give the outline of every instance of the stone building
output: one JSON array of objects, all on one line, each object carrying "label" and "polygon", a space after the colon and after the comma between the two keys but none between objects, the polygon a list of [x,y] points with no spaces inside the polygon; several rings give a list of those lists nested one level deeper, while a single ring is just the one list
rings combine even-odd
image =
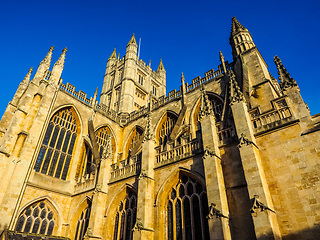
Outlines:
[{"label": "stone building", "polygon": [[13,98],[9,103],[0,123],[0,221],[1,239],[127,239],[198,239],[320,239],[319,225],[320,221],[320,114],[311,116],[307,106],[302,99],[297,82],[292,78],[278,57],[274,58],[280,82],[269,73],[266,63],[255,44],[249,31],[233,17],[230,40],[234,60],[229,64],[220,52],[221,63],[216,70],[211,70],[187,83],[181,74],[181,89],[170,91],[166,97],[166,71],[161,60],[156,72],[137,57],[137,45],[134,34],[128,44],[125,56],[119,59],[115,49],[108,60],[99,103],[96,92],[90,99],[83,91],[76,91],[74,85],[62,82],[61,75],[64,65],[66,48],[50,71],[52,46],[31,79],[32,68],[21,82]]}]

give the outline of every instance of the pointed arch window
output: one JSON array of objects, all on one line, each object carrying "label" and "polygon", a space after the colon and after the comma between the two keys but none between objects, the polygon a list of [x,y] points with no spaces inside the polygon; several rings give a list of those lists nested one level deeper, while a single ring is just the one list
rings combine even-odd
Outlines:
[{"label": "pointed arch window", "polygon": [[164,119],[160,129],[159,136],[159,145],[164,147],[165,146],[172,131],[177,120],[177,118],[175,115],[168,112]]},{"label": "pointed arch window", "polygon": [[204,240],[209,239],[209,233],[208,222],[206,217],[208,214],[208,206],[206,193],[205,188],[202,184],[187,176],[182,176],[176,186],[172,188],[168,196],[168,201],[166,209],[167,227],[167,236],[168,240],[199,240],[203,239]]},{"label": "pointed arch window", "polygon": [[113,240],[132,240],[133,238],[133,234],[132,230],[134,227],[136,219],[137,195],[132,191],[130,190],[129,189],[126,197],[120,204],[117,211],[115,219],[114,230]]},{"label": "pointed arch window", "polygon": [[19,232],[32,233],[48,235],[52,235],[55,227],[56,226],[56,222],[54,214],[49,207],[44,201],[40,201],[26,208],[20,215],[16,224],[15,231]]},{"label": "pointed arch window", "polygon": [[[109,136],[111,136],[111,133],[109,128],[108,127],[104,127],[99,129],[95,132],[99,149],[100,157],[102,157],[103,152],[106,145],[107,140]],[[112,150],[112,153],[114,153],[115,147],[115,142],[113,137],[111,137]]]},{"label": "pointed arch window", "polygon": [[139,148],[139,142],[141,143],[142,138],[143,134],[143,129],[142,129],[139,127],[135,127],[135,128],[131,134],[128,141],[126,149],[127,154],[126,158],[131,156],[132,153],[134,154],[137,152],[133,153],[135,152],[131,152],[135,149],[136,150],[137,150],[139,150],[134,148]]},{"label": "pointed arch window", "polygon": [[89,222],[91,210],[91,203],[92,202],[88,201],[88,205],[82,212],[77,222],[77,224],[75,238],[73,239],[78,240],[82,240],[87,230]]},{"label": "pointed arch window", "polygon": [[77,123],[74,111],[70,108],[66,108],[57,112],[51,119],[46,132],[35,166],[35,171],[44,174],[65,180],[66,180],[68,172],[77,135]]}]

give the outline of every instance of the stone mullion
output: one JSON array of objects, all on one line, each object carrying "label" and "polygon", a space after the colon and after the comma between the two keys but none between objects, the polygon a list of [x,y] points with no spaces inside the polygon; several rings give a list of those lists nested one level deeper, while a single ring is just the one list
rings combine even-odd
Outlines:
[{"label": "stone mullion", "polygon": [[221,164],[220,151],[218,147],[218,137],[215,123],[215,119],[212,112],[210,115],[203,116],[201,120],[200,119],[201,126],[203,145],[204,150],[205,148],[205,153],[203,157],[203,161],[205,173],[206,186],[207,190],[208,204],[209,206],[213,204],[221,212],[224,217],[215,216],[209,217],[208,222],[209,226],[210,238],[211,240],[224,239],[231,239],[231,235],[229,225],[229,211],[226,193],[224,180],[222,168]]},{"label": "stone mullion", "polygon": [[237,134],[240,141],[239,150],[247,185],[249,196],[252,202],[252,208],[255,196],[259,198],[259,200],[269,208],[268,210],[264,209],[257,209],[258,213],[254,213],[253,220],[255,228],[255,232],[258,239],[281,239],[280,231],[275,213],[270,210],[274,209],[271,196],[265,175],[258,147],[257,147],[251,123],[246,104],[242,101],[234,102],[231,107],[232,111]]}]

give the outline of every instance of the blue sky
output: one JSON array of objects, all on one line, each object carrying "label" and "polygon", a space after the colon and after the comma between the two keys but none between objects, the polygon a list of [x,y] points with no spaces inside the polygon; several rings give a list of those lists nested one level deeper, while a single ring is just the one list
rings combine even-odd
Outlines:
[{"label": "blue sky", "polygon": [[221,49],[227,61],[232,62],[231,48],[229,42],[232,15],[236,17],[251,33],[255,43],[268,65],[271,73],[277,77],[276,67],[273,62],[273,56],[278,55],[291,75],[298,83],[304,100],[308,104],[312,114],[320,113],[320,98],[318,97],[320,85],[318,58],[320,54],[319,42],[320,36],[319,20],[320,12],[320,1],[251,1],[179,1],[108,1],[104,0],[78,1],[69,0],[44,1],[0,0],[0,7],[0,78],[2,89],[0,100],[0,116],[4,112],[6,105],[12,98],[20,82],[32,66],[36,70],[52,44],[55,48],[52,65],[58,58],[63,48],[68,47],[65,66],[62,76],[64,83],[69,82],[76,86],[76,90],[81,90],[92,96],[97,86],[101,90],[107,60],[115,46],[122,57],[125,53],[125,47],[134,31],[138,42],[141,37],[140,58],[148,63],[151,58],[153,70],[157,68],[161,56],[167,73],[167,92],[180,86],[180,75],[183,71],[187,82],[213,68],[216,69],[219,64],[219,53]]}]

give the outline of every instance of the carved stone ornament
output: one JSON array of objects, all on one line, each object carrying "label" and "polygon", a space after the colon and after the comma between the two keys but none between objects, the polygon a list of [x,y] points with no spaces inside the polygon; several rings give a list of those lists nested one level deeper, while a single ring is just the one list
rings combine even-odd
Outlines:
[{"label": "carved stone ornament", "polygon": [[140,218],[138,218],[137,217],[136,222],[133,229],[132,230],[133,232],[138,231],[144,230],[144,227],[142,222]]},{"label": "carved stone ornament", "polygon": [[148,141],[153,139],[153,136],[151,128],[151,119],[149,113],[146,117],[146,127],[144,137],[144,141]]},{"label": "carved stone ornament", "polygon": [[258,148],[255,143],[246,138],[242,132],[241,135],[239,139],[238,149],[239,148],[240,148],[244,146],[246,146],[252,144],[257,148]]},{"label": "carved stone ornament", "polygon": [[287,70],[283,65],[279,57],[277,56],[275,56],[274,59],[274,61],[276,65],[278,72],[280,82],[280,86],[281,90],[284,90],[289,89],[295,86],[297,86],[297,82],[293,79],[287,71]]},{"label": "carved stone ornament", "polygon": [[259,196],[258,195],[254,195],[253,199],[251,199],[252,203],[252,207],[250,208],[250,212],[256,216],[257,216],[258,212],[269,211],[270,211],[274,213],[275,213],[275,211],[266,206],[261,202],[258,200]]},{"label": "carved stone ornament", "polygon": [[102,159],[107,159],[112,157],[112,147],[111,136],[109,135],[108,134],[104,148],[104,150],[102,155]]},{"label": "carved stone ornament", "polygon": [[139,178],[138,176],[138,180],[142,179],[143,178],[147,178],[148,177],[144,170],[143,169],[140,173]]},{"label": "carved stone ornament", "polygon": [[235,75],[232,70],[229,70],[228,73],[229,78],[230,82],[230,95],[229,99],[230,101],[230,105],[232,105],[241,101],[244,101],[243,93],[241,91],[236,80]]},{"label": "carved stone ornament", "polygon": [[215,154],[215,152],[207,148],[204,150],[204,154],[202,158],[204,160],[208,157],[218,157],[220,160],[220,157]]},{"label": "carved stone ornament", "polygon": [[205,91],[202,85],[201,92],[201,103],[199,115],[200,119],[201,119],[206,116],[211,115],[214,117],[214,113],[211,101],[209,100],[208,96]]},{"label": "carved stone ornament", "polygon": [[221,211],[216,208],[216,204],[212,203],[211,204],[210,206],[209,215],[205,218],[210,219],[211,219],[215,217],[216,218],[220,220],[222,219],[220,218],[225,218],[229,219],[229,218],[221,213]]}]

